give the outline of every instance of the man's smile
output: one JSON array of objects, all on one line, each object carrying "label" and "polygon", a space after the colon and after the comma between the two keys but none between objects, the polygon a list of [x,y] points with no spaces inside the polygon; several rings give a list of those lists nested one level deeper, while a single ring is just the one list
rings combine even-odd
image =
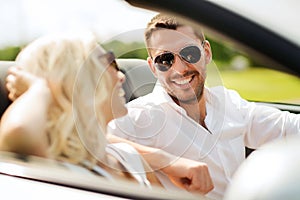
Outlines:
[{"label": "man's smile", "polygon": [[175,78],[171,79],[171,81],[176,87],[180,87],[182,89],[186,89],[191,87],[191,83],[194,79],[195,75],[194,74],[192,75],[186,76],[179,78]]}]

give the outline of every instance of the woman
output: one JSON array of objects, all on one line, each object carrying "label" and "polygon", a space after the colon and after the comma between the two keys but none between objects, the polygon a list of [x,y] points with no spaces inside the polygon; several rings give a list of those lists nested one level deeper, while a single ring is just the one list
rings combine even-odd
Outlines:
[{"label": "woman", "polygon": [[[121,177],[130,179],[135,178],[140,184],[150,186],[148,180],[145,176],[145,163],[133,147],[123,144],[108,145],[104,134],[106,130],[107,123],[114,118],[124,116],[127,112],[122,84],[125,80],[124,75],[119,71],[112,53],[107,53],[97,43],[93,35],[83,35],[83,37],[68,35],[53,35],[40,38],[28,45],[25,49],[21,51],[16,60],[18,67],[10,68],[7,80],[7,87],[9,91],[9,97],[13,102],[1,118],[0,141],[0,150],[10,151],[18,153],[40,156],[80,165],[98,172],[110,179]],[[159,184],[156,178],[148,172],[148,176],[155,184]],[[127,172],[131,173],[129,177]]]}]

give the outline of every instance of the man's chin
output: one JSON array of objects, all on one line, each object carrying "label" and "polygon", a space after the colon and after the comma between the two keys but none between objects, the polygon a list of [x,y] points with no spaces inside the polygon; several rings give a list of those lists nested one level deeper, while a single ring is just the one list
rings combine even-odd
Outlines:
[{"label": "man's chin", "polygon": [[191,95],[190,97],[186,95],[184,96],[172,96],[172,98],[178,105],[183,104],[197,104],[199,100],[198,99],[195,95]]},{"label": "man's chin", "polygon": [[179,105],[182,104],[198,104],[198,102],[199,102],[197,98],[190,98],[188,99],[181,99],[178,101]]}]

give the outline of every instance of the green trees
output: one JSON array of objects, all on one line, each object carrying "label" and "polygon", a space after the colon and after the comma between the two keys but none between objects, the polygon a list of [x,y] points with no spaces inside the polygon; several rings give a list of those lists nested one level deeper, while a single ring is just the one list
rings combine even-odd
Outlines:
[{"label": "green trees", "polygon": [[21,49],[21,47],[13,46],[9,47],[8,47],[1,49],[0,50],[0,60],[13,61],[14,61],[17,55]]}]

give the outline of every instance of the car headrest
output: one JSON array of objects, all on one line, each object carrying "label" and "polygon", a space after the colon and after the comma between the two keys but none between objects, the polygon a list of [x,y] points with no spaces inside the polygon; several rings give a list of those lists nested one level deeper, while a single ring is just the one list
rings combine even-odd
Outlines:
[{"label": "car headrest", "polygon": [[5,85],[5,80],[7,75],[7,71],[10,66],[14,65],[14,62],[12,61],[0,61],[0,119],[5,110],[9,105],[11,102],[8,98],[8,92]]},{"label": "car headrest", "polygon": [[116,59],[117,62],[122,72],[124,73],[126,77],[126,81],[123,85],[123,89],[125,90],[126,96],[125,94],[126,100],[127,102],[136,98],[147,94],[151,92],[152,92],[153,89],[157,79],[154,76],[150,69],[146,60],[140,59],[129,59],[123,58],[121,59]]},{"label": "car headrest", "polygon": [[[117,59],[117,62],[121,70],[126,76],[126,81],[123,85],[126,94],[125,97],[127,102],[136,98],[140,96],[146,95],[152,91],[155,84],[156,80],[148,66],[147,61],[142,59]],[[0,118],[11,102],[8,98],[8,92],[5,86],[5,79],[7,75],[7,70],[10,66],[14,65],[14,61],[0,61]]]}]

